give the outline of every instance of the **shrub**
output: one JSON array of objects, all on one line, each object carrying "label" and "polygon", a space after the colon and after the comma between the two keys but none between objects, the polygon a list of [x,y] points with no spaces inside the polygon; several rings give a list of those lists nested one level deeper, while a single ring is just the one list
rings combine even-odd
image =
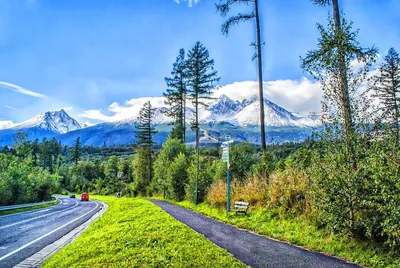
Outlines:
[{"label": "shrub", "polygon": [[[199,161],[198,189],[198,201],[200,202],[204,201],[207,192],[210,186],[213,182],[213,175],[210,169],[207,161],[205,157],[200,156]],[[191,158],[190,165],[188,169],[188,183],[185,188],[186,194],[186,198],[194,203],[195,199],[196,169],[196,160],[194,154]]]},{"label": "shrub", "polygon": [[245,180],[247,175],[252,171],[252,167],[260,161],[260,158],[254,146],[246,142],[244,142],[231,146],[230,152],[230,156],[231,172],[233,178],[240,180]]},{"label": "shrub", "polygon": [[184,199],[185,195],[185,186],[187,182],[187,176],[188,178],[187,170],[188,164],[186,158],[186,156],[182,153],[180,153],[174,160],[171,164],[168,171],[168,188],[172,198],[177,201],[181,201]]},{"label": "shrub", "polygon": [[284,171],[277,171],[273,173],[270,177],[269,194],[269,205],[273,207],[279,207],[281,210],[281,212],[286,212],[290,211],[299,213],[303,213],[307,211],[310,211],[311,207],[309,200],[309,178],[303,171],[296,169],[289,169]]}]

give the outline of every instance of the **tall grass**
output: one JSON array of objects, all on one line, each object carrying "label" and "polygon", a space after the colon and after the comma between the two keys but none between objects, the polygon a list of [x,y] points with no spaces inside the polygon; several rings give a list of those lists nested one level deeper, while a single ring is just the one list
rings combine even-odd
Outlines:
[{"label": "tall grass", "polygon": [[[253,175],[244,181],[240,181],[234,180],[231,185],[232,201],[245,201],[249,202],[252,208],[267,207],[277,207],[286,212],[291,211],[298,213],[306,212],[311,210],[310,200],[308,192],[309,179],[304,172],[294,169],[283,171],[277,171],[271,175],[269,179],[263,176]],[[222,180],[218,180],[211,186],[207,196],[207,202],[213,206],[223,208],[226,204],[226,191],[227,187],[226,182]]]}]

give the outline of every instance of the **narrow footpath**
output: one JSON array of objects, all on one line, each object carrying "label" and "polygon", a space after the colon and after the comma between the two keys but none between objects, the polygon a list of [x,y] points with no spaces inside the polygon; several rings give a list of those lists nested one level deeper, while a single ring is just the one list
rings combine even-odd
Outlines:
[{"label": "narrow footpath", "polygon": [[347,263],[341,260],[318,253],[309,251],[281,242],[280,242],[245,231],[181,207],[167,202],[156,200],[150,200],[169,214],[197,232],[202,234],[211,241],[220,247],[225,249],[242,262],[252,267],[309,267],[327,268],[330,267],[359,267],[353,264]]}]

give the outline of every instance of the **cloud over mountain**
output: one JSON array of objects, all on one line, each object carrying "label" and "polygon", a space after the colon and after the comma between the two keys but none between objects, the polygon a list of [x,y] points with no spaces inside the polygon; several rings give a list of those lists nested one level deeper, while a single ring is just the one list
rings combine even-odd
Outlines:
[{"label": "cloud over mountain", "polygon": [[[322,109],[320,102],[322,98],[322,93],[318,83],[312,81],[303,77],[300,81],[292,80],[281,80],[264,82],[264,97],[292,112],[307,114],[311,112],[318,112]],[[131,119],[137,115],[145,102],[150,101],[154,108],[164,107],[164,97],[146,97],[144,98],[134,98],[122,104],[115,102],[110,105],[107,112],[95,109],[83,111],[79,116],[82,118],[106,122],[112,122]],[[242,101],[258,94],[258,82],[254,81],[245,81],[241,82],[237,82],[220,87],[213,91],[213,97],[218,98],[224,95],[235,101]],[[191,107],[191,102],[189,102],[187,107]]]}]

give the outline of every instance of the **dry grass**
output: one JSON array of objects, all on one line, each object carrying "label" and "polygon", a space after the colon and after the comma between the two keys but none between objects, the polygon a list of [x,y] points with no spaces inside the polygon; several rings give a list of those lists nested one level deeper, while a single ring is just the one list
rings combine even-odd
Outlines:
[{"label": "dry grass", "polygon": [[[289,170],[287,171],[277,171],[270,176],[269,180],[264,177],[258,176],[252,176],[243,182],[233,181],[231,185],[231,191],[232,201],[246,201],[250,203],[251,207],[264,207],[262,206],[278,207],[286,211],[294,209],[297,212],[305,212],[310,209],[308,194],[309,179],[304,173],[297,170]],[[219,180],[211,186],[206,199],[209,204],[216,207],[224,207],[226,203],[226,181]]]}]

